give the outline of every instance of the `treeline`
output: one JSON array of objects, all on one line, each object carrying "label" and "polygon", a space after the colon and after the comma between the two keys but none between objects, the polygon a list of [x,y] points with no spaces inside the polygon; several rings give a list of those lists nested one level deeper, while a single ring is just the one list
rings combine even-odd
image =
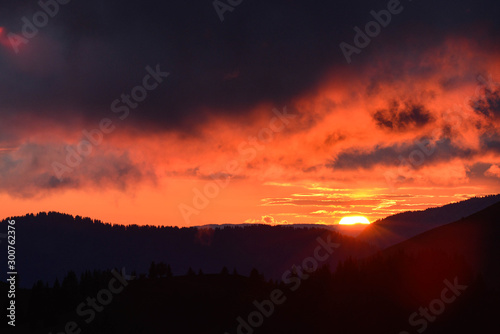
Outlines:
[{"label": "treeline", "polygon": [[[162,262],[170,264],[174,275],[181,275],[186,273],[189,267],[209,273],[219,272],[221,267],[235,268],[244,275],[248,275],[253,268],[258,268],[268,277],[277,279],[286,268],[312,254],[317,244],[317,238],[330,236],[333,241],[342,245],[338,253],[333,254],[329,260],[333,269],[339,260],[349,256],[364,257],[374,253],[376,248],[354,238],[321,228],[296,228],[289,226],[256,225],[240,227],[226,227],[222,229],[143,226],[132,225],[128,226],[107,224],[100,221],[52,212],[47,213],[31,214],[21,217],[13,217],[16,221],[17,247],[19,266],[23,268],[21,285],[27,288],[39,279],[52,282],[56,276],[60,279],[71,269],[80,275],[87,268],[103,269],[117,267],[135,268],[140,272],[147,272],[150,261]],[[0,266],[6,265],[6,258],[0,258]]]},{"label": "treeline", "polygon": [[[156,263],[152,261],[147,274],[134,271],[129,273],[124,269],[116,269],[103,271],[99,270],[86,271],[79,276],[73,271],[69,271],[60,282],[58,278],[51,284],[40,280],[35,283],[31,289],[22,289],[19,298],[21,302],[17,312],[17,324],[22,328],[27,328],[30,332],[57,327],[73,319],[78,319],[78,309],[79,305],[87,303],[89,299],[97,296],[96,303],[98,304],[100,292],[110,288],[110,282],[120,276],[128,280],[127,287],[137,285],[153,285],[159,283],[164,286],[176,284],[173,280],[180,281],[206,276],[200,268],[197,272],[190,267],[185,275],[173,277],[171,266],[162,262]],[[216,279],[235,277],[242,278],[235,269],[230,273],[227,267],[223,267],[219,274],[206,275]],[[264,275],[254,268],[248,278],[250,282],[264,282]],[[82,321],[82,328],[100,328],[107,317],[97,317],[97,321],[92,321],[91,327],[86,327]],[[0,291],[8,288],[2,285]]]},{"label": "treeline", "polygon": [[[417,314],[418,326],[410,324],[409,317],[422,307],[429,308],[433,301],[441,299],[447,284],[456,284],[461,290],[452,303],[445,304],[445,309],[434,315],[435,319],[426,323],[426,333],[458,332],[462,329],[482,328],[488,324],[488,316],[500,310],[500,292],[486,286],[479,275],[471,271],[462,257],[449,255],[441,251],[429,249],[416,254],[401,252],[388,255],[380,253],[364,260],[349,258],[341,262],[333,272],[328,266],[321,266],[312,271],[294,270],[284,281],[268,279],[255,268],[247,278],[224,266],[218,274],[205,274],[202,270],[189,268],[184,275],[173,275],[170,265],[160,262],[151,262],[147,273],[129,273],[134,278],[90,324],[80,321],[81,328],[94,333],[148,332],[154,333],[171,332],[235,333],[242,320],[254,330],[247,317],[257,311],[269,314],[258,327],[258,333],[289,333],[293,332],[326,333],[359,333],[367,331],[374,333],[398,333],[402,331],[414,332],[424,326],[423,317]],[[59,332],[68,319],[76,319],[75,308],[89,297],[98,295],[101,289],[106,289],[115,275],[110,271],[86,271],[79,277],[71,270],[60,283],[57,279],[52,285],[38,281],[26,294],[27,308],[23,310],[18,324],[33,333]],[[269,306],[270,294],[279,289],[282,303]],[[261,311],[256,305],[268,305]],[[445,296],[449,298],[454,295],[449,291]]]},{"label": "treeline", "polygon": [[471,215],[499,202],[500,202],[500,194],[493,195],[488,195],[479,197],[475,196],[463,201],[448,204],[438,207],[433,207],[422,210],[416,210],[407,211],[389,216],[385,218],[375,221],[374,224],[389,224],[402,221],[408,224],[418,223],[421,224],[432,224],[437,221],[447,222],[452,222]]}]

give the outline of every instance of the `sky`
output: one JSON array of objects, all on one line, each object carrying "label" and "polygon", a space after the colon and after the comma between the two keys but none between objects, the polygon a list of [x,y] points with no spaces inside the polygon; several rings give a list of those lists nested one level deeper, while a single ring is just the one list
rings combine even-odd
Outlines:
[{"label": "sky", "polygon": [[424,209],[472,197],[500,193],[500,5],[493,1],[430,1],[426,0],[380,1],[239,1],[150,1],[4,0],[0,14],[0,218],[52,210],[122,224],[185,226],[231,223],[257,223],[280,224],[305,223],[337,224],[343,216],[362,215],[373,221],[401,211]]}]

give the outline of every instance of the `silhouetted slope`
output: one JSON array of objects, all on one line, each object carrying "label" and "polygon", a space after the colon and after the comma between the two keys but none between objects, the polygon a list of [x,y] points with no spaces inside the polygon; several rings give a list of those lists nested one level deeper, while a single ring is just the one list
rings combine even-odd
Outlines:
[{"label": "silhouetted slope", "polygon": [[368,226],[357,238],[362,241],[375,245],[382,249],[386,248],[414,236],[436,227],[450,223],[471,215],[484,209],[496,203],[500,202],[500,194],[482,197],[476,197],[460,202],[450,204],[435,208],[431,208],[421,211],[410,211],[401,213],[379,220]]},{"label": "silhouetted slope", "polygon": [[[451,257],[435,250],[413,256],[399,252],[393,254],[381,254],[362,261],[351,259],[342,262],[333,274],[324,266],[296,281],[286,283],[268,282],[255,275],[248,277],[230,274],[198,275],[194,274],[160,279],[141,278],[131,281],[90,319],[88,314],[77,314],[77,305],[88,300],[87,296],[99,296],[101,289],[106,289],[112,275],[106,272],[91,276],[91,280],[80,281],[52,288],[39,284],[19,298],[19,314],[18,333],[61,333],[69,321],[76,322],[82,333],[208,333],[219,334],[252,333],[271,334],[308,333],[370,333],[379,334],[408,332],[443,333],[484,333],[498,327],[496,318],[500,308],[500,293],[484,287],[459,257]],[[408,320],[423,307],[438,309],[435,302],[443,297],[444,288],[446,298],[454,297],[422,329],[424,316],[417,316],[418,325]],[[466,288],[455,291],[448,289],[457,279],[459,285],[467,284]],[[271,295],[278,288],[280,302],[270,304]],[[69,302],[68,296],[77,297]],[[239,327],[243,320],[246,328]]]},{"label": "silhouetted slope", "polygon": [[[283,282],[266,281],[255,271],[248,277],[227,273],[226,269],[219,274],[191,274],[173,277],[153,278],[142,277],[131,281],[91,320],[77,312],[77,307],[90,296],[100,296],[102,289],[108,289],[113,274],[106,272],[85,273],[80,280],[72,272],[52,288],[40,281],[30,290],[19,290],[19,333],[34,333],[61,332],[68,321],[75,321],[85,333],[229,333],[315,333],[399,333],[403,332],[448,333],[495,332],[498,328],[497,316],[500,311],[500,293],[498,289],[500,261],[499,243],[500,239],[500,202],[463,219],[431,230],[363,259],[348,257],[341,261],[333,274],[326,265],[308,273],[291,275]],[[304,244],[304,235],[314,237],[319,234],[341,240],[344,250],[357,248],[353,239],[319,229],[298,230],[291,228],[284,229],[265,226],[253,226],[248,228],[228,229],[230,237],[241,234],[255,241],[265,242],[263,247],[269,250],[266,239],[260,233],[271,234],[275,244]],[[210,247],[227,240],[242,242],[239,237],[227,238],[227,234],[217,235],[223,230],[212,230],[212,237],[189,234],[190,229],[177,229]],[[276,289],[280,289],[281,303],[263,307],[263,303]],[[5,294],[7,287],[0,283],[0,293]],[[260,323],[251,328],[248,323]],[[240,327],[243,320],[247,329]]]},{"label": "silhouetted slope", "polygon": [[[269,278],[280,278],[283,272],[293,264],[301,262],[305,258],[312,255],[317,243],[316,238],[331,235],[341,246],[329,260],[334,267],[338,260],[348,256],[363,257],[373,253],[374,248],[353,238],[321,228],[296,228],[284,226],[273,226],[259,225],[218,229],[208,229],[144,226],[128,226],[104,224],[99,221],[52,212],[13,218],[16,222],[16,236],[17,264],[22,286],[31,287],[35,281],[40,279],[52,283],[57,276],[59,279],[71,269],[80,274],[83,270],[96,269],[126,268],[128,272],[135,270],[141,273],[146,273],[152,261],[161,262],[171,265],[174,275],[185,274],[190,266],[196,271],[200,269],[207,273],[218,273],[225,265],[232,271],[235,267],[239,273],[248,274],[253,267],[258,268]],[[0,223],[0,230],[6,230],[6,220]],[[6,257],[1,257],[0,266],[5,267]],[[6,243],[1,243],[0,247],[6,247]]]},{"label": "silhouetted slope", "polygon": [[500,286],[500,202],[481,211],[453,223],[438,227],[426,232],[386,249],[383,253],[388,254],[393,254],[401,251],[415,253],[431,249],[441,250],[451,255],[455,254],[463,256],[470,267],[476,272],[482,274],[488,282]]}]

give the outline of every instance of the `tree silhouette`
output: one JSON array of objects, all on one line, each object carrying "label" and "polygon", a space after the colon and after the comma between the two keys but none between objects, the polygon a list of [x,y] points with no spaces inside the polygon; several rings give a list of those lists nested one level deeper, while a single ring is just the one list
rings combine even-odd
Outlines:
[{"label": "tree silhouette", "polygon": [[156,269],[157,269],[157,273],[159,277],[166,277],[167,273],[167,265],[162,262],[159,262]]},{"label": "tree silhouette", "polygon": [[256,268],[253,268],[250,273],[250,275],[249,277],[252,281],[257,282],[262,281],[264,280],[264,276],[261,274],[259,272]]},{"label": "tree silhouette", "polygon": [[230,275],[229,274],[229,272],[227,267],[225,265],[222,269],[220,274],[224,276]]},{"label": "tree silhouette", "polygon": [[151,279],[152,278],[157,278],[159,273],[158,274],[158,270],[157,266],[154,261],[153,261],[150,266],[148,273],[148,277]]},{"label": "tree silhouette", "polygon": [[170,265],[167,265],[166,276],[168,278],[174,277],[173,276],[172,270]]}]

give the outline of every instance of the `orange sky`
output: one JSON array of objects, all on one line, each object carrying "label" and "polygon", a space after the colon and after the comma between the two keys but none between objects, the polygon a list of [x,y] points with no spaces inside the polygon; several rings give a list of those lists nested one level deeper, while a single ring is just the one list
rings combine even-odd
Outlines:
[{"label": "orange sky", "polygon": [[[81,131],[99,128],[99,122],[75,119],[71,125],[22,113],[12,117],[24,122],[16,140],[2,142],[0,157],[8,166],[2,178],[0,218],[40,211],[56,211],[100,219],[107,222],[125,224],[152,224],[184,226],[211,224],[254,222],[279,223],[318,223],[335,224],[345,215],[364,215],[371,221],[402,211],[422,209],[465,199],[472,196],[500,193],[500,153],[493,149],[500,122],[498,113],[482,114],[471,107],[470,102],[485,99],[489,92],[500,90],[500,58],[495,54],[477,52],[476,42],[452,37],[446,43],[422,52],[416,62],[397,52],[390,59],[374,58],[372,65],[332,68],[317,87],[296,97],[286,105],[260,104],[242,116],[224,116],[205,109],[205,122],[189,135],[176,131],[145,131],[127,119],[121,121],[111,113],[101,116],[112,119],[113,131],[103,135],[102,144],[92,146],[92,153],[61,176],[73,180],[68,184],[40,189],[39,184],[48,175],[54,176],[53,162],[65,163],[67,144],[75,148],[83,137]],[[400,72],[384,78],[384,70],[398,61]],[[283,114],[285,109],[291,116],[280,119],[276,114]],[[423,138],[427,138],[426,146],[418,147]],[[492,145],[485,140],[491,137]]]}]

